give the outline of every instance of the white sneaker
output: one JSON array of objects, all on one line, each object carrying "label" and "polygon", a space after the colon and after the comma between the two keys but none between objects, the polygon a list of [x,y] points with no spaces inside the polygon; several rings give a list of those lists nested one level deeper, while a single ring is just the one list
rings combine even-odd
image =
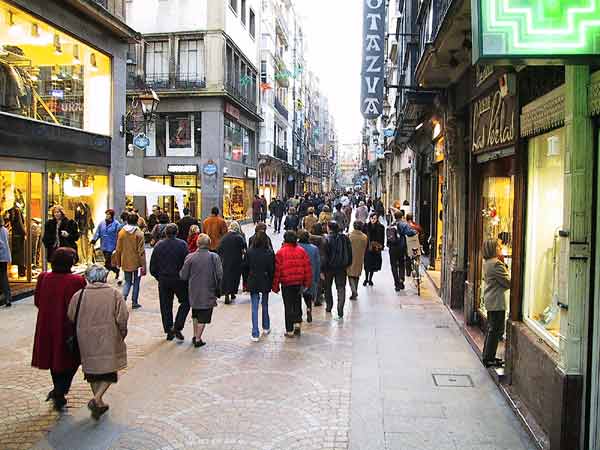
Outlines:
[{"label": "white sneaker", "polygon": [[266,336],[270,334],[271,330],[269,329],[264,329],[263,331],[263,335],[265,335]]},{"label": "white sneaker", "polygon": [[251,340],[253,342],[258,342],[260,341],[259,337],[253,337],[252,335]]}]

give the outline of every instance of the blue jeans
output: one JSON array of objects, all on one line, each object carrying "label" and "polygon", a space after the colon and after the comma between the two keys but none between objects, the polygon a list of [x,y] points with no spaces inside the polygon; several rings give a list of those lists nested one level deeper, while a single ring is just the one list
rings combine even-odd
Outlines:
[{"label": "blue jeans", "polygon": [[261,296],[262,298],[262,327],[264,331],[270,329],[270,321],[268,309],[268,301],[269,293],[251,293],[252,311],[252,337],[259,337],[258,316],[259,302],[261,302]]},{"label": "blue jeans", "polygon": [[133,272],[124,272],[125,280],[123,291],[123,296],[126,302],[132,286],[133,285],[132,301],[133,305],[138,303],[139,292],[140,282],[140,277],[137,270]]}]

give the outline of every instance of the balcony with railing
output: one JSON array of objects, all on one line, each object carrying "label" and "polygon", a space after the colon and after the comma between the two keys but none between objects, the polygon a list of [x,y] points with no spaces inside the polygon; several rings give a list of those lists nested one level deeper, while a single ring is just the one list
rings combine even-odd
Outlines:
[{"label": "balcony with railing", "polygon": [[274,102],[275,109],[276,109],[287,121],[289,117],[289,113],[287,109],[280,101],[277,97],[275,97]]},{"label": "balcony with railing", "polygon": [[286,148],[275,145],[274,148],[274,156],[279,159],[285,162],[288,162],[288,151]]},{"label": "balcony with railing", "polygon": [[196,73],[191,73],[177,72],[175,79],[175,88],[182,90],[193,89],[206,88],[206,81],[204,77],[200,74]]},{"label": "balcony with railing", "polygon": [[171,90],[175,91],[204,89],[206,86],[206,81],[202,74],[194,73],[184,73],[180,72],[172,74],[168,73],[148,73],[142,75],[132,70],[127,72],[127,79],[126,88],[129,90],[142,90],[148,88],[162,92]]},{"label": "balcony with railing", "polygon": [[252,85],[242,87],[238,84],[236,84],[232,81],[227,81],[225,85],[226,91],[239,102],[245,106],[245,107],[254,112],[257,112],[257,108],[256,93],[255,89],[251,88]]}]

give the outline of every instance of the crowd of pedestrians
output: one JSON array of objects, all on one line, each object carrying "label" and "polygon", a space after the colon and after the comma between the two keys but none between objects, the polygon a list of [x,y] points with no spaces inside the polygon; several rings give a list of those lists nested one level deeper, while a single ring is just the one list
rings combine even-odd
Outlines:
[{"label": "crowd of pedestrians", "polygon": [[[269,310],[270,293],[280,293],[283,299],[285,336],[291,338],[301,336],[302,322],[312,323],[315,308],[325,304],[325,310],[339,320],[345,318],[346,284],[350,286],[350,300],[357,301],[359,281],[364,270],[364,286],[374,286],[373,275],[382,269],[382,253],[387,243],[396,290],[404,289],[406,237],[422,233],[420,227],[400,209],[394,211],[394,220],[383,225],[384,210],[381,200],[343,193],[339,195],[316,195],[294,196],[285,201],[277,197],[268,204],[263,196],[256,196],[252,204],[252,218],[255,224],[255,234],[247,239],[237,221],[225,221],[217,207],[212,208],[211,215],[202,222],[192,216],[186,208],[176,224],[156,205],[146,221],[134,210],[126,211],[118,220],[113,209],[105,211],[105,220],[97,226],[92,243],[98,243],[104,257],[104,265],[89,266],[84,276],[71,273],[78,259],[76,249],[77,231],[60,206],[55,206],[46,227],[45,243],[49,251],[52,270],[39,275],[35,295],[35,304],[38,310],[32,362],[34,367],[51,371],[53,386],[47,397],[58,411],[65,406],[73,377],[80,364],[94,394],[88,404],[93,418],[98,419],[110,408],[102,397],[110,385],[116,383],[118,371],[127,366],[127,350],[126,345],[128,310],[126,303],[131,295],[131,309],[141,309],[140,281],[148,272],[157,282],[162,325],[167,341],[185,341],[184,328],[191,310],[193,325],[192,345],[197,348],[206,345],[203,335],[220,297],[227,305],[234,303],[240,290],[249,293],[251,301],[250,339],[256,343],[271,332],[272,326]],[[10,263],[6,233],[0,221],[0,275],[6,274],[6,265]],[[270,225],[274,233],[280,233],[283,224],[284,231],[282,248],[275,249],[267,231]],[[124,285],[119,290],[107,280],[114,273],[117,286],[121,286],[120,272],[124,274]],[[10,300],[7,281],[3,275],[0,284],[5,296]],[[149,267],[146,260],[147,243],[152,247]],[[175,296],[178,302],[175,316],[173,311]]]}]

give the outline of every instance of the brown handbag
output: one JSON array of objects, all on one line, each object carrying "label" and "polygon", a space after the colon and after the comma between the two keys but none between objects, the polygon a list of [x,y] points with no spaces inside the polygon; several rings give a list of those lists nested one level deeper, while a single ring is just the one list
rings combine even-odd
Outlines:
[{"label": "brown handbag", "polygon": [[372,252],[380,253],[383,249],[383,245],[380,243],[376,241],[371,241],[369,244],[369,250]]}]

